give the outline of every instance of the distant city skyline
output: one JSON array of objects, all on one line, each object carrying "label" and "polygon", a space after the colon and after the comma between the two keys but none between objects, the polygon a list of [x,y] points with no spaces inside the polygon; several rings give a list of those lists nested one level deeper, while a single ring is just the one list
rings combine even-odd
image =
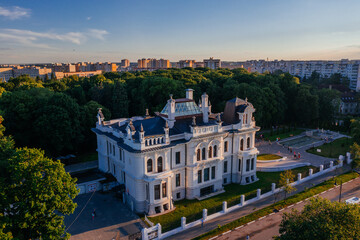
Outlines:
[{"label": "distant city skyline", "polygon": [[358,28],[360,17],[357,12],[360,6],[360,2],[353,0],[336,1],[332,0],[312,0],[294,1],[276,0],[272,1],[258,0],[251,1],[239,0],[217,1],[212,0],[184,1],[107,1],[100,4],[97,0],[81,1],[32,1],[20,0],[10,1],[0,0],[0,64],[36,63],[98,61],[102,62],[107,61],[120,62],[122,58],[135,62],[140,58],[161,58],[168,59],[172,62],[188,59],[199,61],[212,57],[227,61],[240,61],[256,59],[319,60],[360,59],[360,32]]}]

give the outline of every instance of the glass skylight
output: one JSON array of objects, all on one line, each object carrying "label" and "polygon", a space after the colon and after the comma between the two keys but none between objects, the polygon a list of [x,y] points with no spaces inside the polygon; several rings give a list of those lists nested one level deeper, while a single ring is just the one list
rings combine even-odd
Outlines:
[{"label": "glass skylight", "polygon": [[[175,104],[175,117],[182,116],[192,115],[196,114],[200,114],[202,113],[199,107],[193,102],[181,102]],[[166,105],[161,112],[161,114],[168,115],[168,104],[166,104]]]}]

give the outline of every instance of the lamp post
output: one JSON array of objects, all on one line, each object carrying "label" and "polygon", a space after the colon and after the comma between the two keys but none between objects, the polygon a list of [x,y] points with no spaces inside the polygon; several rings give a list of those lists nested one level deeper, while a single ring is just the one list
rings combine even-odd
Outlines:
[{"label": "lamp post", "polygon": [[[341,202],[342,192],[342,181],[341,179],[340,188],[339,201],[340,202]],[[336,180],[335,181],[334,185],[337,185]]]}]

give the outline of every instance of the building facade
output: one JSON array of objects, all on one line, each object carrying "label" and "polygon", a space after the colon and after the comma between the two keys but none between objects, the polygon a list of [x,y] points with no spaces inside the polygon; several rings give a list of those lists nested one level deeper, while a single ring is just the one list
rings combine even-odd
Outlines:
[{"label": "building facade", "polygon": [[256,172],[256,161],[258,152],[255,146],[255,134],[259,129],[255,124],[253,114],[255,110],[251,103],[241,99],[235,98],[227,102],[224,112],[220,114],[211,113],[211,106],[206,92],[201,97],[201,101],[198,106],[193,99],[193,90],[189,89],[186,92],[186,98],[176,99],[170,98],[162,111],[150,117],[148,113],[142,117],[125,118],[105,121],[100,109],[97,118],[96,128],[92,129],[97,135],[97,147],[100,170],[112,174],[120,184],[124,184],[126,189],[126,201],[136,212],[143,212],[151,215],[168,211],[174,208],[173,200],[203,198],[211,194],[222,193],[224,184],[235,183],[243,185],[257,181]]},{"label": "building facade", "polygon": [[205,59],[203,60],[204,64],[204,67],[207,67],[211,69],[216,69],[221,68],[221,60],[219,59],[215,59],[212,57],[209,59]]}]

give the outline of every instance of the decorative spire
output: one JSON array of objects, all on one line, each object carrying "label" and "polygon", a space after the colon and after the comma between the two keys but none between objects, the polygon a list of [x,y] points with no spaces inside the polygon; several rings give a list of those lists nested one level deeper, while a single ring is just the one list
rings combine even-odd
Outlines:
[{"label": "decorative spire", "polygon": [[165,121],[165,128],[169,128],[168,123],[169,122]]},{"label": "decorative spire", "polygon": [[246,96],[245,100],[246,104],[248,102],[248,98]]},{"label": "decorative spire", "polygon": [[219,114],[218,112],[217,117],[217,122],[221,122],[220,112]]},{"label": "decorative spire", "polygon": [[140,132],[144,132],[143,125],[141,124],[140,128]]},{"label": "decorative spire", "polygon": [[149,109],[147,107],[145,115],[147,118],[149,115]]},{"label": "decorative spire", "polygon": [[192,126],[196,126],[196,117],[194,115],[192,118]]}]

